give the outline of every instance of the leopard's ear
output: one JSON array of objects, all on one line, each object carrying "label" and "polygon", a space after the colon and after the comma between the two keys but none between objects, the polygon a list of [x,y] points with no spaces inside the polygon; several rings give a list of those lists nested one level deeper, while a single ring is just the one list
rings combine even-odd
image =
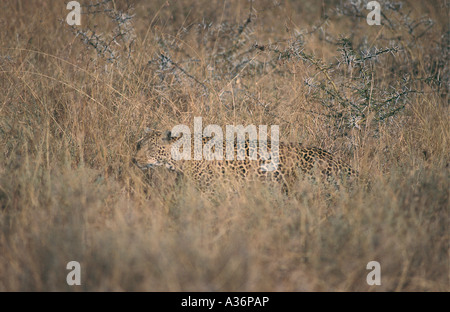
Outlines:
[{"label": "leopard's ear", "polygon": [[162,138],[162,139],[166,141],[170,141],[172,138],[172,136],[171,131],[167,130],[163,133]]}]

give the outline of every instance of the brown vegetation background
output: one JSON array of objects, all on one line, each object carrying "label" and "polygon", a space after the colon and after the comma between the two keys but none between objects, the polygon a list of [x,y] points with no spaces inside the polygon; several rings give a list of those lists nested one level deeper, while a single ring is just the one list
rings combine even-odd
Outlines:
[{"label": "brown vegetation background", "polygon": [[[70,27],[65,21],[68,12],[65,1],[14,1],[0,2],[0,291],[363,291],[449,291],[449,161],[448,48],[449,42],[448,1],[381,1],[382,26],[369,26],[366,22],[367,9],[346,1],[245,1],[241,0],[115,1],[83,2],[81,26]],[[172,175],[161,169],[146,175],[131,163],[136,143],[146,126],[165,130],[181,123],[192,126],[193,117],[202,116],[204,124],[280,125],[280,139],[324,148],[346,159],[362,175],[361,183],[349,189],[337,189],[300,180],[289,198],[265,185],[246,185],[232,193],[225,184],[212,199],[204,196],[189,183],[175,183]],[[81,262],[82,286],[66,285],[66,264],[71,260]],[[374,260],[381,264],[381,286],[368,286],[366,263]]]}]

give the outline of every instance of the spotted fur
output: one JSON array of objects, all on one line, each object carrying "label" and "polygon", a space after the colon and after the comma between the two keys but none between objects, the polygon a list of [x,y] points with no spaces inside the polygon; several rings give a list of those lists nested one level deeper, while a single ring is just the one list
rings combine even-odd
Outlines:
[{"label": "spotted fur", "polygon": [[[271,161],[266,159],[267,155],[261,155],[259,149],[255,150],[257,156],[255,160],[250,160],[249,156],[252,152],[253,145],[247,140],[244,144],[234,144],[235,160],[225,160],[226,141],[224,144],[224,160],[181,160],[176,161],[172,159],[171,152],[172,144],[177,141],[180,137],[173,137],[170,131],[163,132],[155,130],[148,133],[141,139],[137,143],[136,153],[133,162],[140,168],[144,170],[161,166],[186,176],[197,184],[200,189],[205,190],[212,188],[214,183],[227,180],[231,178],[237,178],[250,181],[260,180],[280,183],[286,193],[294,182],[301,177],[320,178],[327,181],[341,181],[347,178],[353,178],[357,176],[356,171],[338,157],[322,149],[315,147],[304,147],[300,144],[279,142],[279,163],[275,170]],[[244,160],[237,160],[237,152],[243,150],[245,155]],[[273,152],[270,140],[264,145],[268,152]],[[202,138],[202,145],[206,144],[211,138]],[[194,148],[192,146],[191,151],[193,159]]]}]

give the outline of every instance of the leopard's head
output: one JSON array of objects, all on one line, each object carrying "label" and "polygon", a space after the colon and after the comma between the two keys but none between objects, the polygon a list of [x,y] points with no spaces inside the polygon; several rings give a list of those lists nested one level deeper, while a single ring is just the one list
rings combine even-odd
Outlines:
[{"label": "leopard's head", "polygon": [[140,169],[145,170],[149,168],[154,168],[160,166],[164,166],[171,170],[175,170],[174,162],[171,157],[171,145],[176,138],[172,137],[171,132],[167,131],[164,132],[157,130],[146,129],[145,134],[141,139],[137,141],[135,157],[132,160]]}]

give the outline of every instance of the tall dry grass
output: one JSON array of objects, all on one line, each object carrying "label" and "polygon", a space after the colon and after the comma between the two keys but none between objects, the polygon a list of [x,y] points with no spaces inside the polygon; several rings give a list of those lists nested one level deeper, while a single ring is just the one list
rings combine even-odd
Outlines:
[{"label": "tall dry grass", "polygon": [[[347,6],[339,1],[275,2],[269,1],[104,1],[101,5],[85,7],[81,26],[69,27],[64,21],[68,12],[63,5],[17,0],[0,3],[0,87],[0,147],[0,291],[38,290],[219,291],[449,291],[449,160],[448,51],[449,30],[446,1],[402,1],[402,6],[383,7],[383,26],[368,26],[361,14],[369,11]],[[348,160],[362,175],[362,183],[344,191],[300,180],[289,197],[266,185],[243,185],[238,192],[229,192],[230,186],[222,185],[212,199],[204,196],[189,183],[176,183],[173,175],[161,169],[146,175],[131,164],[135,143],[146,126],[167,129],[181,122],[192,126],[193,117],[201,115],[205,124],[280,124],[281,139],[322,147]],[[76,287],[66,285],[66,264],[73,260],[81,263],[83,285]],[[381,287],[366,284],[367,262],[374,260],[381,263]]]}]

